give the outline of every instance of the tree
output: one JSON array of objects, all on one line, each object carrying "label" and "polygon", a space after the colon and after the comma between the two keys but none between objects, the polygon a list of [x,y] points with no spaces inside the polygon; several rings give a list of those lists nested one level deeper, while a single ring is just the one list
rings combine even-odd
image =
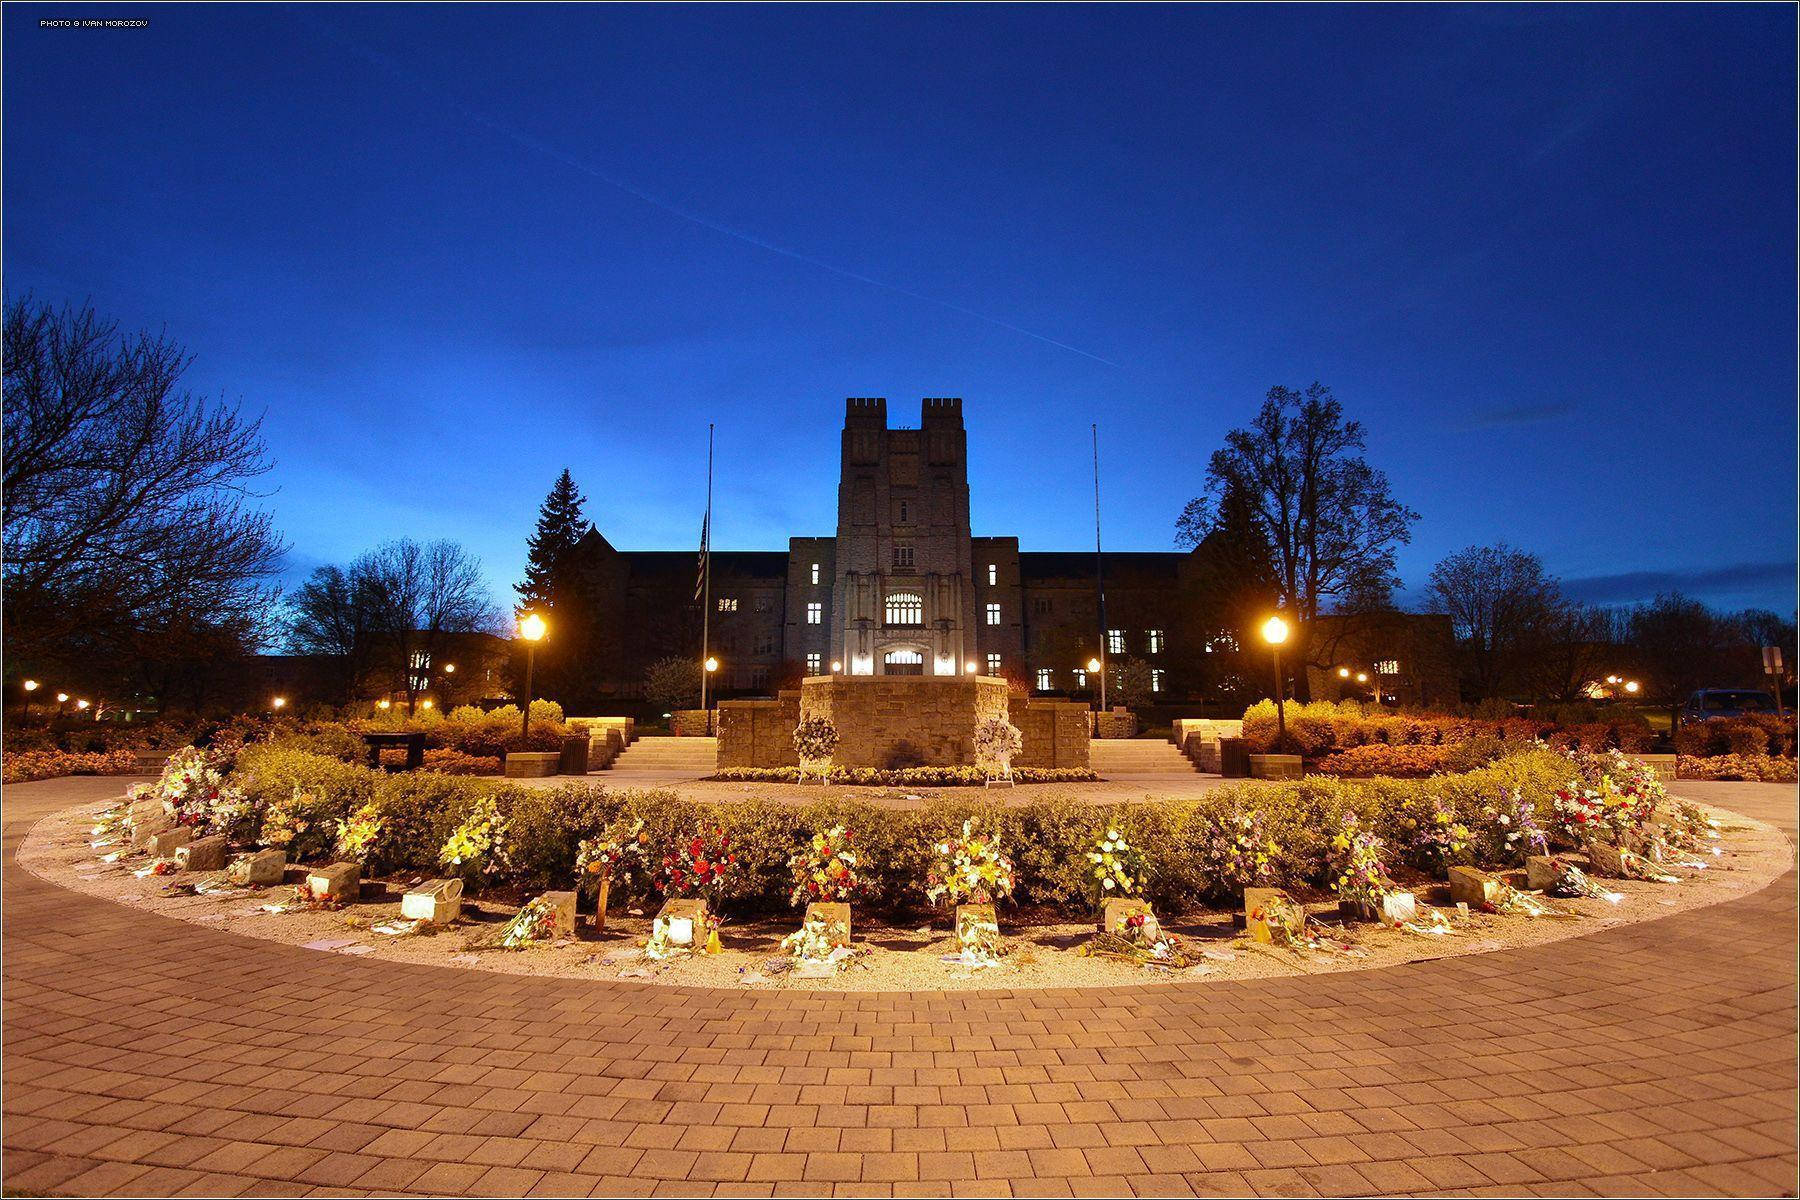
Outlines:
[{"label": "tree", "polygon": [[1535,692],[1550,699],[1566,703],[1577,702],[1585,697],[1588,686],[1619,667],[1620,645],[1626,638],[1618,611],[1566,602],[1560,606],[1548,625],[1544,642],[1534,664]]},{"label": "tree", "polygon": [[252,482],[269,469],[257,421],[178,388],[192,358],[164,337],[124,337],[90,308],[57,310],[22,297],[6,304],[4,320],[4,447],[0,489],[4,494],[5,649],[9,664],[92,661],[109,656],[136,656],[156,674],[191,650],[204,671],[259,647],[276,593],[267,581],[279,568],[284,549],[267,515],[243,507]]},{"label": "tree", "polygon": [[1680,705],[1693,691],[1730,682],[1732,644],[1738,640],[1730,626],[1703,604],[1674,591],[1658,595],[1654,602],[1631,610],[1627,624],[1631,644],[1645,676],[1650,695],[1669,707],[1672,725],[1677,718]]},{"label": "tree", "polygon": [[1148,663],[1138,658],[1121,658],[1107,665],[1112,673],[1109,683],[1109,702],[1119,704],[1129,708],[1139,708],[1153,696],[1153,681],[1152,670]]},{"label": "tree", "polygon": [[1462,664],[1459,673],[1477,700],[1499,697],[1515,686],[1530,684],[1532,664],[1542,655],[1564,606],[1559,586],[1537,556],[1502,543],[1489,547],[1472,546],[1448,556],[1434,567],[1428,579],[1432,611],[1449,615]]},{"label": "tree", "polygon": [[580,494],[569,471],[564,468],[541,507],[535,531],[528,541],[529,554],[524,581],[515,586],[522,609],[541,609],[554,607],[558,568],[565,556],[591,527],[582,514],[586,498]]},{"label": "tree", "polygon": [[650,665],[646,672],[644,683],[644,695],[652,704],[670,711],[692,707],[698,704],[701,688],[701,665],[689,658],[671,656],[658,660]]},{"label": "tree", "polygon": [[381,629],[380,597],[367,563],[361,560],[347,569],[334,565],[320,567],[289,597],[289,641],[297,652],[331,657],[339,662],[342,699],[349,702],[359,695],[373,665],[377,638]]},{"label": "tree", "polygon": [[400,538],[357,560],[351,567],[351,576],[367,580],[373,599],[376,642],[384,664],[406,695],[409,715],[415,710],[418,696],[428,685],[431,671],[452,635],[477,632],[498,633],[504,628],[504,615],[491,602],[478,560],[447,539],[425,544]]},{"label": "tree", "polygon": [[1312,662],[1311,628],[1327,601],[1395,586],[1395,548],[1410,541],[1410,527],[1419,515],[1393,499],[1386,476],[1364,461],[1365,435],[1360,422],[1344,420],[1342,406],[1325,386],[1315,382],[1302,393],[1282,386],[1272,387],[1250,428],[1233,430],[1208,462],[1207,495],[1189,504],[1178,521],[1178,537],[1217,524],[1216,513],[1233,490],[1243,495],[1268,548],[1277,598],[1299,630],[1294,644]]}]

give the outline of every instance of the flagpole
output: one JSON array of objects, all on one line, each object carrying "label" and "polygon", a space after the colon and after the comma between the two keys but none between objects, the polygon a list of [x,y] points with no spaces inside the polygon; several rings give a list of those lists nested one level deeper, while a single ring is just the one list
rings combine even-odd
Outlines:
[{"label": "flagpole", "polygon": [[705,667],[709,656],[710,583],[710,520],[712,505],[712,488],[714,445],[714,424],[709,422],[708,433],[708,445],[706,507],[703,523],[702,550],[702,572],[703,588],[702,611],[702,663],[701,709],[705,715],[707,735],[713,733],[708,702],[708,672]]},{"label": "flagpole", "polygon": [[1100,654],[1099,709],[1103,715],[1106,710],[1107,630],[1104,589],[1103,563],[1101,549],[1100,485],[1098,467],[1097,422],[1091,426],[1093,442],[1093,468],[1095,507],[1096,545],[1096,578],[1099,616]]}]

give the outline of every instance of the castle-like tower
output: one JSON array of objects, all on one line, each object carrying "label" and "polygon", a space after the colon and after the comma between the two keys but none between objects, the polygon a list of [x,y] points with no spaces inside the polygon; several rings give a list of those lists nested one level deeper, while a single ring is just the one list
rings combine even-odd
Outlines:
[{"label": "castle-like tower", "polygon": [[849,398],[843,434],[832,603],[831,656],[848,674],[959,674],[975,652],[975,590],[973,586],[966,442],[960,398],[923,399],[918,429],[888,428],[885,398]]}]

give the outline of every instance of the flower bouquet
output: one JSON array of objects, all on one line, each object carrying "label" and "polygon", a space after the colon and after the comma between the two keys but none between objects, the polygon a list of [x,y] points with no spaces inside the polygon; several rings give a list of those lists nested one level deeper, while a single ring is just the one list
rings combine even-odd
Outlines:
[{"label": "flower bouquet", "polygon": [[1514,787],[1509,797],[1499,802],[1485,805],[1481,813],[1483,824],[1484,857],[1493,861],[1522,865],[1529,856],[1548,854],[1549,848],[1548,839],[1538,820],[1534,806],[1524,798],[1520,790]]},{"label": "flower bouquet", "polygon": [[974,730],[973,741],[976,760],[987,772],[989,785],[1002,782],[1010,786],[1012,779],[1012,761],[1022,748],[1022,732],[1002,716],[990,716],[979,722]]},{"label": "flower bouquet", "polygon": [[840,735],[834,724],[828,717],[813,714],[802,717],[791,736],[800,765],[800,782],[804,783],[808,773],[816,773],[822,785],[828,785],[830,761],[840,742]]},{"label": "flower bouquet", "polygon": [[844,825],[838,824],[827,830],[814,834],[801,850],[789,859],[788,865],[794,882],[789,901],[796,906],[813,903],[850,903],[862,890],[862,883],[857,874],[858,859],[854,846],[854,836]]},{"label": "flower bouquet", "polygon": [[955,906],[959,957],[965,965],[980,966],[998,965],[1002,949],[994,903],[1012,893],[1014,885],[1013,867],[995,838],[979,835],[973,818],[964,821],[960,836],[952,836],[936,844],[934,861],[928,870],[926,896],[931,903],[947,902]]},{"label": "flower bouquet", "polygon": [[573,892],[543,894],[529,900],[491,939],[483,939],[480,945],[503,949],[521,949],[528,945],[546,943],[556,939],[573,937]]},{"label": "flower bouquet", "polygon": [[1388,874],[1383,858],[1385,848],[1383,841],[1371,832],[1363,829],[1354,813],[1345,813],[1341,827],[1331,844],[1335,867],[1333,887],[1339,898],[1341,911],[1363,920],[1399,923],[1411,918],[1410,905],[1399,903],[1398,897],[1403,895]]},{"label": "flower bouquet", "polygon": [[339,823],[336,838],[336,852],[339,860],[353,861],[366,866],[383,830],[383,822],[378,805],[372,801],[361,806],[347,819]]},{"label": "flower bouquet", "polygon": [[482,797],[475,802],[467,815],[440,849],[439,862],[452,872],[470,879],[483,876],[494,877],[507,870],[510,865],[506,842],[507,820],[499,811],[496,801],[491,797]]},{"label": "flower bouquet", "polygon": [[1148,864],[1144,855],[1134,847],[1111,825],[1086,854],[1090,867],[1090,890],[1098,905],[1111,898],[1140,898],[1149,887]]},{"label": "flower bouquet", "polygon": [[649,841],[642,819],[628,820],[620,817],[598,838],[579,841],[576,862],[577,890],[596,887],[598,892],[595,923],[597,929],[604,930],[610,887],[616,879],[628,892],[644,869],[646,851]]},{"label": "flower bouquet", "polygon": [[1458,819],[1454,810],[1442,797],[1433,796],[1422,813],[1409,814],[1402,819],[1402,825],[1409,839],[1409,853],[1422,869],[1441,873],[1463,857],[1468,848],[1470,835],[1467,826]]},{"label": "flower bouquet", "polygon": [[666,847],[655,875],[654,886],[666,899],[662,910],[656,915],[646,952],[652,959],[699,950],[714,954],[721,950],[715,905],[723,898],[734,873],[736,858],[723,827],[698,828],[688,837],[678,839]]},{"label": "flower bouquet", "polygon": [[1126,916],[1110,929],[1101,932],[1082,947],[1080,954],[1128,961],[1144,967],[1164,969],[1184,969],[1192,964],[1193,960],[1182,940],[1175,935],[1163,930],[1153,914],[1145,909]]},{"label": "flower bouquet", "polygon": [[1268,833],[1261,812],[1236,809],[1209,819],[1209,827],[1201,845],[1201,855],[1206,868],[1205,874],[1219,881],[1225,891],[1233,895],[1241,895],[1246,888],[1263,885],[1273,877],[1279,846]]}]

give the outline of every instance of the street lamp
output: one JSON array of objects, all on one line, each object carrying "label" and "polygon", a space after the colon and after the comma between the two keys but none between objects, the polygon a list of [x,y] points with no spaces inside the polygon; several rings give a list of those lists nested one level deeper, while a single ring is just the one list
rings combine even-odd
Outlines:
[{"label": "street lamp", "polygon": [[528,741],[529,729],[530,704],[532,699],[535,646],[545,635],[547,627],[542,617],[534,612],[526,615],[519,621],[518,635],[526,641],[528,658],[522,722],[522,738]]},{"label": "street lamp", "polygon": [[32,695],[40,686],[37,680],[31,679],[25,679],[22,686],[26,694],[25,721],[29,721],[31,716],[32,700]]},{"label": "street lamp", "polygon": [[965,664],[966,670],[968,674],[973,675],[977,673],[978,665],[975,661],[971,660]]},{"label": "street lamp", "polygon": [[1347,679],[1351,677],[1351,670],[1347,667],[1339,667],[1337,673],[1340,678]]},{"label": "street lamp", "polygon": [[1278,752],[1285,752],[1287,743],[1285,728],[1285,689],[1280,662],[1280,647],[1289,637],[1289,625],[1278,615],[1269,618],[1261,628],[1262,636],[1272,647],[1275,679],[1275,696],[1278,718]]},{"label": "street lamp", "polygon": [[1094,684],[1090,681],[1100,672],[1102,664],[1098,658],[1090,658],[1085,666],[1090,679],[1089,687],[1091,692],[1094,688]]},{"label": "street lamp", "polygon": [[271,705],[274,710],[278,711],[285,707],[287,703],[286,698],[281,696],[276,696],[271,700]]},{"label": "street lamp", "polygon": [[1626,692],[1635,695],[1640,691],[1640,685],[1638,681],[1633,680],[1625,682],[1624,687]]},{"label": "street lamp", "polygon": [[833,660],[830,665],[830,669],[833,674],[836,674],[840,672],[842,668],[842,664],[840,660]]},{"label": "street lamp", "polygon": [[391,700],[384,698],[378,702],[377,706],[380,710],[385,711],[391,709]]},{"label": "street lamp", "polygon": [[456,668],[454,663],[446,663],[442,668],[445,674],[452,674],[455,672]]},{"label": "street lamp", "polygon": [[425,698],[421,702],[420,706],[426,710],[430,710],[433,708],[434,704],[433,700],[429,698]]},{"label": "street lamp", "polygon": [[[713,734],[713,726],[711,714],[713,702],[716,698],[716,688],[710,689],[705,686],[708,682],[708,677],[716,673],[719,667],[719,661],[716,657],[708,656],[703,663],[704,670],[702,695],[705,706],[706,731],[709,737]],[[713,697],[708,697],[709,689],[715,693]]]}]

